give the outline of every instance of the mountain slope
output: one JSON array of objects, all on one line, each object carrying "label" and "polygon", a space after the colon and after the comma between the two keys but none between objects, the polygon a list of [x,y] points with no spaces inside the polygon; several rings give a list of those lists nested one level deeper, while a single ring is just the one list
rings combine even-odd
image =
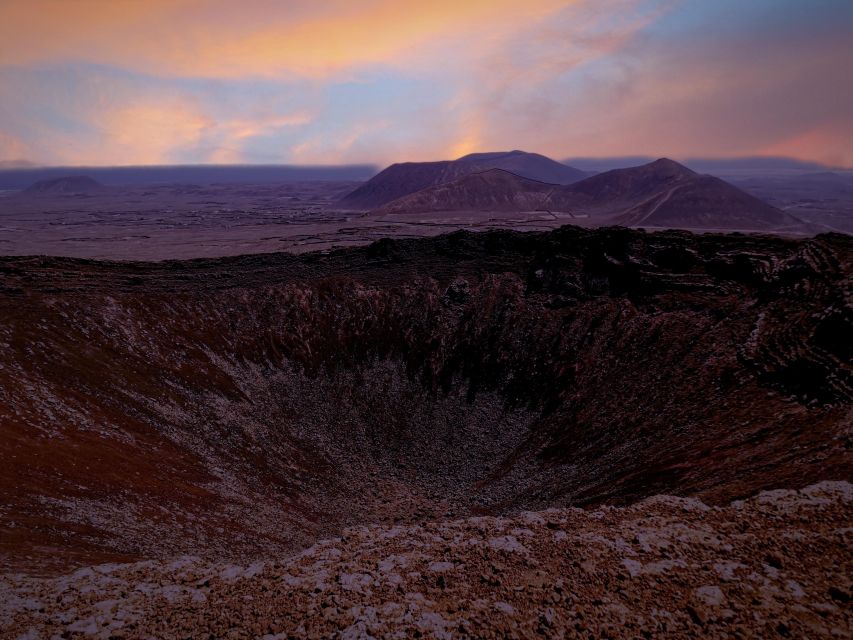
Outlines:
[{"label": "mountain slope", "polygon": [[393,164],[343,198],[339,203],[340,207],[354,209],[373,209],[420,190],[455,180],[470,174],[493,169],[502,169],[531,180],[559,184],[569,184],[585,177],[585,173],[554,161],[544,156],[520,151],[473,154],[451,161]]},{"label": "mountain slope", "polygon": [[627,226],[640,226],[727,229],[754,229],[765,230],[799,226],[803,224],[800,220],[717,178],[710,176],[697,176],[637,205],[618,218],[615,223]]},{"label": "mountain slope", "polygon": [[556,185],[530,180],[500,169],[492,169],[467,175],[457,180],[429,187],[397,199],[376,210],[381,213],[406,213],[430,211],[477,210],[497,210],[525,211],[537,209]]},{"label": "mountain slope", "polygon": [[586,178],[588,174],[575,168],[560,163],[540,154],[525,152],[517,150],[511,152],[481,153],[470,154],[459,159],[458,164],[470,164],[474,170],[480,171],[493,168],[507,171],[526,178],[542,182],[557,184],[570,184]]},{"label": "mountain slope", "polygon": [[399,163],[391,165],[344,197],[338,203],[343,209],[372,209],[412,193],[458,177],[453,170],[451,161],[441,161],[439,162],[409,163]]},{"label": "mountain slope", "polygon": [[657,226],[702,229],[752,229],[759,230],[799,228],[803,226],[799,220],[720,179],[698,174],[670,159],[660,159],[642,166],[609,171],[569,185],[545,184],[497,169],[467,175],[457,180],[427,187],[396,199],[377,209],[376,213],[413,213],[435,211],[528,211],[542,209],[553,211],[587,213],[595,222],[631,226]]},{"label": "mountain slope", "polygon": [[612,170],[587,178],[561,190],[560,192],[586,197],[595,202],[633,202],[650,196],[677,184],[685,182],[697,177],[696,173],[674,161],[664,158],[636,167]]},{"label": "mountain slope", "polygon": [[583,212],[599,223],[633,226],[667,227],[695,229],[792,230],[805,230],[805,225],[801,221],[718,178],[698,174],[678,163],[668,159],[660,159],[642,166],[608,171],[571,185],[554,189],[543,206],[553,210],[571,210]]}]

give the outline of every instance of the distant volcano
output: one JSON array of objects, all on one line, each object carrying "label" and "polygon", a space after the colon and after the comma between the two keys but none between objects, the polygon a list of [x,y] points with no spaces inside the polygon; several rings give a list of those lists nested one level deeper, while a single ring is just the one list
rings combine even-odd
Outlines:
[{"label": "distant volcano", "polygon": [[26,194],[39,195],[51,194],[49,195],[87,195],[101,191],[107,187],[88,176],[68,176],[47,180],[43,180],[36,182],[23,191]]},{"label": "distant volcano", "polygon": [[381,207],[378,211],[394,213],[452,210],[508,210],[522,211],[535,209],[540,207],[557,185],[528,179],[501,169],[492,169],[467,175],[457,180],[437,185],[402,197]]},{"label": "distant volcano", "polygon": [[366,210],[380,207],[399,198],[427,188],[453,181],[468,175],[493,169],[500,169],[534,181],[566,185],[581,180],[589,175],[572,167],[567,166],[541,155],[516,150],[508,152],[484,153],[471,154],[452,161],[412,163],[399,163],[390,166],[341,200],[339,204],[345,208]]},{"label": "distant volcano", "polygon": [[496,169],[468,175],[451,182],[431,186],[389,202],[376,211],[383,213],[486,210],[517,211],[542,210],[579,213],[599,224],[704,229],[742,229],[746,230],[797,229],[804,227],[801,221],[718,178],[699,174],[672,160],[663,158],[641,166],[608,171],[568,185],[548,184]]},{"label": "distant volcano", "polygon": [[718,178],[699,174],[670,159],[663,158],[642,166],[608,171],[552,193],[548,203],[549,208],[581,209],[603,218],[608,222],[628,226],[672,227],[706,229],[754,229],[763,230],[803,226],[801,221]]}]

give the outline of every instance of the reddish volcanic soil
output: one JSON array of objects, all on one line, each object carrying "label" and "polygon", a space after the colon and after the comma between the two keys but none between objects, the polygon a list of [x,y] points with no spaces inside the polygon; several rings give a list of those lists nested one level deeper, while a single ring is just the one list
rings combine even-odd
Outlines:
[{"label": "reddish volcanic soil", "polygon": [[9,637],[182,638],[452,638],[623,637],[628,638],[849,637],[853,629],[850,606],[852,487],[849,483],[824,483],[798,491],[774,491],[724,508],[711,508],[693,499],[656,497],[628,508],[590,511],[557,509],[499,518],[482,517],[409,526],[357,528],[345,531],[340,538],[323,541],[298,556],[270,558],[247,566],[211,563],[188,557],[168,562],[96,566],[52,581],[13,577],[0,582],[0,616],[9,620]]},{"label": "reddish volcanic soil", "polygon": [[[853,238],[829,234],[808,240],[565,227],[548,233],[459,233],[423,240],[383,240],[368,247],[302,255],[275,254],[161,263],[112,263],[60,258],[0,258],[0,565],[9,575],[0,591],[0,637],[98,632],[105,637],[317,637],[411,636],[575,634],[644,635],[843,635],[850,632],[850,504],[853,367],[851,363]],[[765,490],[798,489],[823,481],[837,481],[802,493],[774,493],[743,505],[723,506]],[[90,564],[143,562],[58,576]],[[689,497],[686,502],[671,498],[633,504],[661,493]],[[223,569],[222,563],[252,564],[249,570]]]}]

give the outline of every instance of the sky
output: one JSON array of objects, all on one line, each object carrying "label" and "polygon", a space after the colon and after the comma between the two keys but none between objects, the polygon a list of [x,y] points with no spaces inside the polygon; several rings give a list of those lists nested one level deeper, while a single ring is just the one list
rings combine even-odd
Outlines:
[{"label": "sky", "polygon": [[269,0],[0,0],[0,161],[26,160],[49,165],[130,165],[200,163],[327,164],[448,159],[471,152],[522,149],[556,157],[642,155],[675,157],[789,156],[836,166],[853,166],[853,0]]}]

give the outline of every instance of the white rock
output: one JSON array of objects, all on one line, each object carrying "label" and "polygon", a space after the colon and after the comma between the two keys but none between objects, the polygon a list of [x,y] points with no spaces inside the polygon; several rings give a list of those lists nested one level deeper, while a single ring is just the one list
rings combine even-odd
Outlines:
[{"label": "white rock", "polygon": [[722,591],[718,586],[712,585],[706,585],[700,587],[695,590],[696,597],[705,604],[709,606],[720,606],[725,602],[725,597]]}]

